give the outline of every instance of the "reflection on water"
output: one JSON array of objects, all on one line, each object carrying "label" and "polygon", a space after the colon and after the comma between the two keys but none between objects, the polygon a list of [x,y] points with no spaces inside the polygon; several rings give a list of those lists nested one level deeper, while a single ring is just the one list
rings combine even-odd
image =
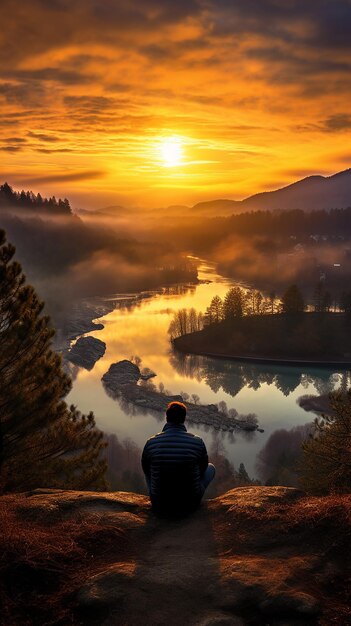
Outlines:
[{"label": "reflection on water", "polygon": [[107,346],[106,353],[90,372],[80,369],[72,371],[75,377],[72,391],[68,399],[85,412],[93,409],[98,425],[107,433],[115,433],[120,442],[129,437],[140,450],[148,437],[161,430],[163,417],[135,407],[128,406],[109,397],[102,386],[101,379],[112,363],[137,354],[142,358],[142,365],[155,371],[157,375],[153,380],[157,386],[161,383],[173,394],[185,393],[199,395],[201,404],[209,404],[225,401],[229,409],[234,408],[241,414],[255,413],[265,433],[251,433],[237,432],[233,436],[200,426],[191,425],[189,429],[203,437],[209,450],[219,438],[226,459],[237,469],[243,462],[250,476],[254,476],[256,456],[273,432],[279,428],[290,428],[312,421],[313,415],[306,412],[295,402],[300,395],[327,393],[340,386],[346,386],[350,375],[346,373],[342,374],[326,369],[287,367],[236,362],[222,359],[174,354],[170,347],[167,331],[175,310],[194,307],[198,311],[204,311],[215,294],[223,297],[233,283],[218,275],[210,264],[201,264],[199,275],[203,282],[194,286],[179,286],[142,294],[141,297],[126,295],[122,297],[110,296],[117,308],[98,321],[104,323],[104,329],[89,334],[103,340]]},{"label": "reflection on water", "polygon": [[274,385],[286,397],[301,385],[305,389],[309,388],[310,393],[312,386],[319,395],[327,394],[340,387],[347,389],[350,379],[350,372],[334,373],[327,369],[321,368],[309,368],[308,373],[299,367],[281,366],[268,364],[264,365],[249,362],[232,361],[225,359],[217,359],[195,355],[187,355],[173,350],[170,356],[170,362],[173,368],[181,375],[199,382],[203,382],[207,385],[216,393],[221,390],[232,396],[236,396],[244,387],[258,391],[264,385]]}]

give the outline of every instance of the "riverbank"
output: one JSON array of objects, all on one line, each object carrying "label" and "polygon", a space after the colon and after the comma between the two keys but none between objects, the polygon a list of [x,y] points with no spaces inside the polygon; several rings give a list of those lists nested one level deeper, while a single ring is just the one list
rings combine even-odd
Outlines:
[{"label": "riverbank", "polygon": [[294,316],[281,314],[248,316],[207,326],[202,330],[173,339],[173,346],[180,352],[205,356],[266,364],[304,366],[349,368],[351,364],[351,337],[348,318],[342,314],[325,314],[304,313]]},{"label": "riverbank", "polygon": [[66,309],[65,313],[57,327],[53,342],[53,349],[64,357],[69,350],[72,343],[79,337],[88,333],[105,329],[103,323],[95,321],[104,317],[117,308],[126,309],[130,309],[138,305],[144,300],[148,300],[159,294],[173,293],[178,294],[195,288],[197,284],[201,284],[202,281],[198,280],[197,283],[191,283],[177,284],[161,287],[151,291],[150,290],[133,293],[123,293],[102,297],[95,297],[80,299],[72,302],[70,306]]}]

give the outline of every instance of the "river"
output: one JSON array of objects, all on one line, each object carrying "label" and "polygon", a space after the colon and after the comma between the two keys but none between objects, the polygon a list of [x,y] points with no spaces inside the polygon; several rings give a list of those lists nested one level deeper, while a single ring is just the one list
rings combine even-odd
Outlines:
[{"label": "river", "polygon": [[314,416],[298,406],[297,400],[301,395],[326,393],[339,387],[345,375],[326,368],[315,368],[248,364],[229,360],[173,354],[167,332],[174,310],[193,307],[199,311],[204,311],[215,294],[224,297],[226,291],[235,283],[217,274],[213,264],[203,261],[199,264],[199,284],[195,286],[181,286],[147,294],[133,305],[120,305],[97,322],[104,324],[104,329],[88,334],[104,341],[107,346],[106,352],[90,372],[78,368],[68,402],[76,404],[82,412],[94,411],[97,425],[107,433],[115,433],[121,442],[128,437],[142,449],[146,439],[162,428],[163,418],[129,409],[107,395],[101,383],[101,377],[108,370],[111,363],[137,355],[142,359],[142,366],[152,369],[158,376],[152,380],[156,384],[163,383],[166,389],[175,394],[182,392],[199,395],[202,404],[225,402],[229,408],[234,408],[241,414],[255,413],[264,432],[245,433],[237,432],[233,435],[198,426],[189,426],[189,430],[203,437],[209,450],[220,441],[224,453],[237,469],[243,461],[250,476],[256,477],[256,456],[272,433],[278,429],[287,429],[313,421]]}]

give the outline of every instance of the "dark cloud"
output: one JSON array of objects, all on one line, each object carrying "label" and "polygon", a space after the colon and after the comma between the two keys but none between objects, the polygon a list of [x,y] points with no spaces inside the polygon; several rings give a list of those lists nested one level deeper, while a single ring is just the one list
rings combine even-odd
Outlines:
[{"label": "dark cloud", "polygon": [[16,145],[8,145],[4,146],[1,146],[0,149],[2,151],[11,153],[15,153],[20,151],[24,148],[22,146]]},{"label": "dark cloud", "polygon": [[194,39],[184,40],[177,42],[172,42],[166,41],[161,44],[150,44],[146,46],[141,46],[138,51],[143,55],[154,61],[161,62],[182,57],[188,53],[197,52],[203,50],[211,49],[211,44],[208,39],[203,37]]},{"label": "dark cloud", "polygon": [[311,132],[334,133],[343,132],[351,130],[351,114],[347,113],[338,113],[330,116],[324,120],[313,123],[303,125],[299,125],[293,128],[299,132]]},{"label": "dark cloud", "polygon": [[13,144],[26,143],[27,141],[28,140],[22,137],[7,137],[6,140],[9,144]]},{"label": "dark cloud", "polygon": [[[298,75],[305,74],[314,74],[321,71],[332,73],[346,72],[351,70],[351,60],[339,61],[327,57],[322,59],[318,57],[315,58],[311,57],[306,59],[306,55],[303,55],[303,49],[298,52],[293,52],[290,48],[276,45],[277,46],[259,47],[248,48],[245,53],[245,57],[261,60],[270,63],[281,64],[290,71],[297,70]],[[285,77],[285,81],[289,80],[289,74]]]},{"label": "dark cloud", "polygon": [[323,124],[326,131],[333,132],[343,131],[351,129],[351,114],[346,113],[342,114],[336,114],[331,116],[325,120]]},{"label": "dark cloud", "polygon": [[105,175],[105,172],[101,170],[90,170],[88,171],[82,171],[66,173],[62,173],[54,174],[43,176],[27,178],[22,182],[27,185],[46,183],[56,183],[65,182],[80,181],[94,179],[102,177]]},{"label": "dark cloud", "polygon": [[311,47],[330,48],[338,47],[347,49],[351,49],[351,39],[349,35],[351,30],[351,4],[349,0],[308,0],[293,0],[282,2],[274,0],[247,0],[243,3],[239,0],[215,0],[207,4],[214,22],[214,31],[218,33],[253,34],[269,35],[286,43],[303,43]]},{"label": "dark cloud", "polygon": [[[232,59],[243,54],[247,58],[260,60],[266,66],[262,78],[280,85],[299,82],[305,96],[321,93],[326,84],[325,77],[337,74],[345,76],[345,83],[350,85],[350,60],[341,54],[351,50],[351,2],[347,0],[288,0],[281,2],[274,0],[179,0],[131,0],[125,3],[114,0],[57,0],[50,2],[43,0],[29,0],[16,10],[13,0],[2,0],[2,26],[3,42],[0,47],[5,62],[0,73],[4,80],[15,80],[22,84],[14,86],[14,92],[4,94],[13,101],[25,102],[25,85],[29,81],[38,85],[50,81],[64,86],[85,84],[98,79],[98,75],[90,68],[100,67],[96,71],[100,73],[105,64],[118,63],[118,59],[105,58],[100,52],[92,53],[72,54],[58,64],[38,69],[20,69],[17,62],[35,55],[69,46],[104,45],[120,50],[137,51],[146,57],[150,63],[166,64],[175,59],[181,59],[189,52],[209,50],[208,58],[187,59],[188,67],[221,65],[228,53]],[[201,27],[201,35],[174,41],[166,36],[162,39],[162,29],[184,23],[190,18]],[[116,92],[130,89],[117,80],[112,87]],[[331,58],[330,49],[337,49],[341,58]],[[260,45],[252,45],[253,36],[259,37]],[[227,45],[225,52],[221,48],[222,40]],[[32,88],[31,99],[37,97]],[[98,107],[105,106],[102,99]],[[313,85],[308,84],[313,77]]]},{"label": "dark cloud", "polygon": [[44,154],[64,153],[68,153],[73,152],[73,150],[68,148],[51,149],[43,148],[36,148],[35,151]]},{"label": "dark cloud", "polygon": [[40,69],[30,69],[26,70],[10,69],[4,69],[0,71],[0,76],[6,79],[10,78],[14,80],[21,81],[28,84],[28,81],[34,81],[38,82],[43,81],[48,81],[61,83],[67,85],[75,85],[84,84],[90,82],[94,77],[93,75],[84,73],[70,69],[55,67],[47,67]]},{"label": "dark cloud", "polygon": [[14,5],[13,0],[2,0],[2,33],[7,33],[0,44],[0,56],[7,62],[10,58],[13,63],[31,55],[38,54],[64,46],[87,43],[102,43],[116,46],[122,36],[129,40],[133,35],[156,31],[168,25],[176,24],[190,17],[200,16],[201,12],[201,3],[194,0],[157,0],[120,2],[116,0],[66,0],[51,2],[44,0],[30,0],[19,7]]},{"label": "dark cloud", "polygon": [[78,110],[91,113],[98,113],[101,111],[109,109],[115,106],[119,102],[115,99],[110,97],[98,96],[67,96],[63,99],[66,106],[72,108],[77,111]]},{"label": "dark cloud", "polygon": [[118,82],[112,82],[114,83],[110,83],[108,87],[108,91],[113,93],[114,92],[127,92],[131,90],[132,88],[130,84]]},{"label": "dark cloud", "polygon": [[[247,0],[243,2],[236,0],[217,0],[208,4],[213,23],[212,34],[216,37],[232,37],[233,46],[243,46],[238,54],[244,54],[247,58],[261,61],[264,66],[262,77],[266,82],[284,85],[291,83],[300,84],[302,94],[309,97],[329,92],[336,87],[334,79],[344,78],[339,83],[343,91],[350,88],[351,66],[349,54],[351,50],[351,3],[347,0],[308,0],[291,0],[287,2],[278,2],[274,0]],[[250,39],[256,41],[259,37],[260,45],[250,46]],[[332,77],[332,83],[327,85]]]},{"label": "dark cloud", "polygon": [[49,135],[30,131],[29,133],[28,131],[28,136],[35,139],[46,142],[55,142],[59,141],[59,138],[53,135]]},{"label": "dark cloud", "polygon": [[114,21],[119,27],[132,29],[139,28],[149,28],[153,26],[163,26],[184,20],[188,17],[192,17],[199,14],[201,10],[201,3],[194,0],[165,0],[150,0],[142,2],[136,0],[126,3],[115,2],[117,0],[104,0],[103,3],[98,0],[93,0],[90,4],[92,7],[92,14],[102,24],[107,25]]},{"label": "dark cloud", "polygon": [[[45,88],[36,81],[28,81],[30,82],[14,83],[7,82],[0,84],[0,96],[3,96],[7,103],[26,107],[31,106],[44,106]],[[8,75],[11,72],[7,71]]]}]

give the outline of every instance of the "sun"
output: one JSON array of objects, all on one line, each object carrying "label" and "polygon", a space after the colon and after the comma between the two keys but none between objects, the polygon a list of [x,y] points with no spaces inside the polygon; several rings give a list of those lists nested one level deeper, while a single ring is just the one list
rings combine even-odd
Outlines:
[{"label": "sun", "polygon": [[180,139],[176,137],[170,137],[163,140],[160,147],[162,160],[165,167],[173,167],[181,164],[182,158],[182,148]]}]

